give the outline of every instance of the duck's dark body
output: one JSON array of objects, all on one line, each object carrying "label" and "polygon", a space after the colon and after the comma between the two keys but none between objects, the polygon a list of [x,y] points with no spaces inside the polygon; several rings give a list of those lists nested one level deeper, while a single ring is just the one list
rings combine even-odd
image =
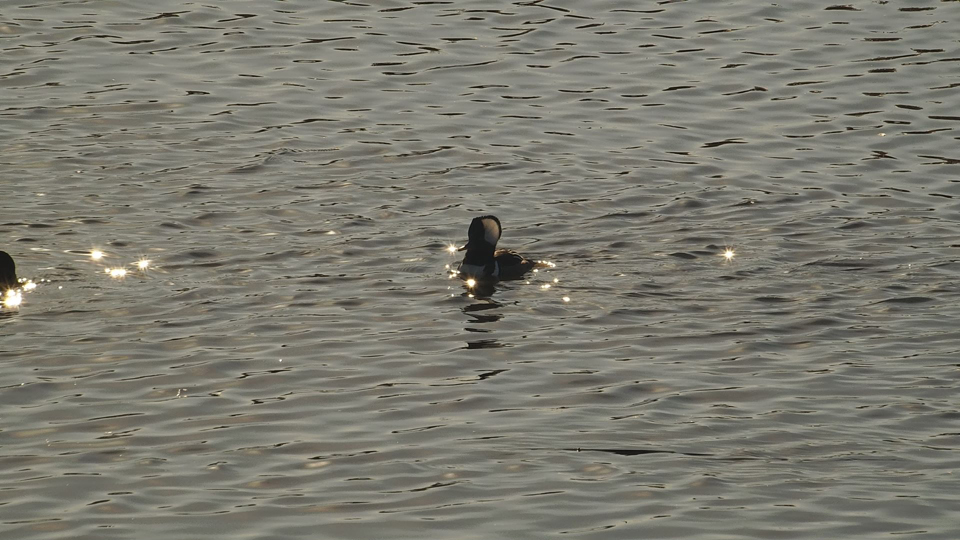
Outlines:
[{"label": "duck's dark body", "polygon": [[517,279],[536,266],[535,261],[531,261],[512,251],[504,249],[496,249],[496,245],[500,238],[502,230],[499,219],[491,215],[474,218],[468,231],[469,242],[460,250],[466,249],[466,253],[458,269],[461,276],[466,279],[493,281],[505,279]]},{"label": "duck's dark body", "polygon": [[16,273],[15,264],[13,259],[10,255],[3,251],[0,251],[0,293],[6,290],[18,287],[19,283]]}]

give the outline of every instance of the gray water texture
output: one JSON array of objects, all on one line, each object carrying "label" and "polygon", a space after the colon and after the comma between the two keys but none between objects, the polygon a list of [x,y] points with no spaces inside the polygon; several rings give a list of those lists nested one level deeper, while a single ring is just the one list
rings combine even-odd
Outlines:
[{"label": "gray water texture", "polygon": [[[960,539],[960,143],[960,2],[572,1],[6,1],[0,4],[0,245],[16,258],[20,275],[39,284],[18,307],[0,310],[0,537],[19,540],[216,538],[703,539]],[[481,293],[448,276],[471,218],[491,212],[504,223],[502,245],[554,265]]]}]

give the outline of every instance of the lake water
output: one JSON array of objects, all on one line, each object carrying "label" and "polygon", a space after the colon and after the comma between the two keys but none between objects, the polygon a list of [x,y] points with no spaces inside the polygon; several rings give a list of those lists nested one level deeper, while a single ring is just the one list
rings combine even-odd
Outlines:
[{"label": "lake water", "polygon": [[[960,523],[960,2],[812,2],[461,1],[11,2],[0,8],[0,248],[16,257],[19,273],[40,285],[0,315],[0,536],[13,539],[310,538],[708,539],[959,538]],[[445,267],[458,261],[445,247],[464,242],[471,217],[495,213],[505,225],[502,245],[556,265],[474,296]]]}]

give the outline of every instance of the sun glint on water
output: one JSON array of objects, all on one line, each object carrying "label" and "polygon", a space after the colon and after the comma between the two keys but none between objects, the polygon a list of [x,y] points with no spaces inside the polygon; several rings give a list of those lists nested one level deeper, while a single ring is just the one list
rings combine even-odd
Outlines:
[{"label": "sun glint on water", "polygon": [[3,306],[8,308],[12,308],[17,307],[21,304],[22,300],[22,293],[19,291],[14,289],[10,289],[6,291],[3,297]]}]

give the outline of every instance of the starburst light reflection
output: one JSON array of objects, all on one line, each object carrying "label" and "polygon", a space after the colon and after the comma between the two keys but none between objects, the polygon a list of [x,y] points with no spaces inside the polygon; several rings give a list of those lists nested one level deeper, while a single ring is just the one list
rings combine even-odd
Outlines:
[{"label": "starburst light reflection", "polygon": [[724,257],[726,261],[731,261],[735,256],[735,251],[732,249],[734,248],[726,247],[724,252],[720,255]]},{"label": "starburst light reflection", "polygon": [[141,259],[137,261],[137,267],[140,271],[144,271],[148,269],[151,263],[151,261],[147,259]]},{"label": "starburst light reflection", "polygon": [[13,308],[17,307],[21,304],[22,300],[22,294],[20,291],[13,289],[8,289],[3,297],[3,306],[9,308]]}]

